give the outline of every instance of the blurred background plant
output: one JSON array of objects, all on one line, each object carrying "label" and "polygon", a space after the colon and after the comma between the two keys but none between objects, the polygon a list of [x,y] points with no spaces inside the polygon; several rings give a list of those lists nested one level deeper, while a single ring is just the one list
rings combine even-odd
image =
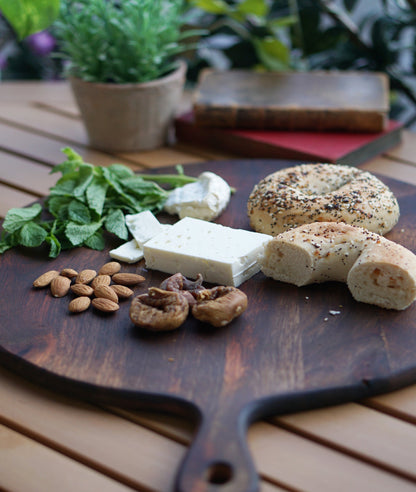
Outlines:
[{"label": "blurred background plant", "polygon": [[62,70],[62,63],[50,56],[57,42],[51,32],[47,30],[58,16],[60,0],[0,0],[0,74],[2,79],[51,79],[59,77]]},{"label": "blurred background plant", "polygon": [[177,56],[188,49],[187,38],[200,34],[201,30],[182,30],[184,7],[182,0],[79,0],[73,1],[61,0],[61,12],[53,27],[59,41],[59,47],[62,58],[66,61],[66,74],[91,82],[140,83],[157,79],[177,68]]},{"label": "blurred background plant", "polygon": [[[409,126],[416,125],[416,0],[184,0],[186,7],[184,20],[189,28],[204,28],[208,33],[196,40],[198,48],[186,54],[189,67],[188,76],[190,83],[195,82],[201,69],[208,66],[220,69],[235,68],[246,68],[260,70],[304,70],[329,69],[384,71],[389,75],[391,86],[391,117],[402,120]],[[0,66],[3,79],[24,78],[56,78],[62,75],[62,60],[51,56],[51,52],[58,51],[60,47],[55,35],[54,26],[29,37],[13,37],[13,31],[6,20],[7,14],[5,6],[28,4],[54,4],[60,0],[0,0],[0,10],[4,11],[0,22],[0,39],[8,41],[0,44]]]}]

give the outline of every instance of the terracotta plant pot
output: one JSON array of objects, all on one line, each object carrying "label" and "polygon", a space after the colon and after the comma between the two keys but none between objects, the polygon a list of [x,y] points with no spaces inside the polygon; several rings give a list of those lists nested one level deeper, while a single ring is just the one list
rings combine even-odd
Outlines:
[{"label": "terracotta plant pot", "polygon": [[70,83],[88,134],[90,145],[97,149],[107,151],[126,151],[149,150],[162,146],[166,143],[169,129],[177,107],[181,99],[185,80],[186,66],[185,62],[180,62],[179,68],[166,76],[156,80],[144,83],[130,84],[97,83],[87,82],[77,78],[71,78]]}]

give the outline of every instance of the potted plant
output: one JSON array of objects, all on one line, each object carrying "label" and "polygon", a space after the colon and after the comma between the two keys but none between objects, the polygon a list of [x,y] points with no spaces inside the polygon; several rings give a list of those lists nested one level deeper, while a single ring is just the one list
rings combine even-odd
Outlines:
[{"label": "potted plant", "polygon": [[182,33],[182,0],[61,0],[60,16],[54,26],[60,47],[60,55],[67,60],[67,73],[89,137],[90,144],[97,149],[108,151],[131,151],[153,149],[166,143],[169,128],[182,94],[186,72],[185,62],[176,60],[177,55],[188,48],[181,43],[191,32]]}]

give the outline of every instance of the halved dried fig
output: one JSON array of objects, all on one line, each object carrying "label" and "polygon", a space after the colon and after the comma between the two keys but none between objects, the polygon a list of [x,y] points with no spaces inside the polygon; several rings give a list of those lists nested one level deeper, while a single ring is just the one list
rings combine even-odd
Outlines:
[{"label": "halved dried fig", "polygon": [[160,288],[167,291],[171,291],[176,292],[185,297],[191,307],[196,303],[195,299],[198,292],[205,289],[202,285],[203,279],[202,275],[198,273],[196,281],[190,280],[180,273],[177,273],[165,279],[160,285]]},{"label": "halved dried fig", "polygon": [[195,318],[199,320],[210,324],[216,327],[221,327],[227,325],[235,318],[242,314],[247,309],[247,298],[246,294],[237,288],[229,286],[218,286],[211,289],[205,289],[197,293],[196,298],[196,303],[192,308],[192,313]]},{"label": "halved dried fig", "polygon": [[176,292],[167,291],[156,287],[152,287],[148,289],[148,293],[140,295],[134,298],[131,304],[129,313],[131,321],[138,326],[153,331],[167,331],[177,329],[186,319],[189,312],[189,306],[187,300],[182,296]]}]

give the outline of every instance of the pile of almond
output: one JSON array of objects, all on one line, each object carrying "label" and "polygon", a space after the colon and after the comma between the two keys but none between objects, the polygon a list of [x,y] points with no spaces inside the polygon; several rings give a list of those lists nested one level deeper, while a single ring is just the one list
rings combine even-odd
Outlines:
[{"label": "pile of almond", "polygon": [[121,264],[115,261],[111,261],[103,265],[98,271],[91,269],[85,269],[79,272],[71,268],[66,268],[60,271],[52,270],[46,272],[36,279],[33,283],[34,288],[41,288],[50,287],[51,296],[59,298],[64,297],[71,291],[76,297],[69,302],[69,311],[73,313],[79,313],[87,310],[90,305],[100,311],[108,313],[114,312],[119,309],[119,300],[128,298],[133,295],[132,287],[144,281],[144,277],[140,275],[132,273],[121,273]]}]

